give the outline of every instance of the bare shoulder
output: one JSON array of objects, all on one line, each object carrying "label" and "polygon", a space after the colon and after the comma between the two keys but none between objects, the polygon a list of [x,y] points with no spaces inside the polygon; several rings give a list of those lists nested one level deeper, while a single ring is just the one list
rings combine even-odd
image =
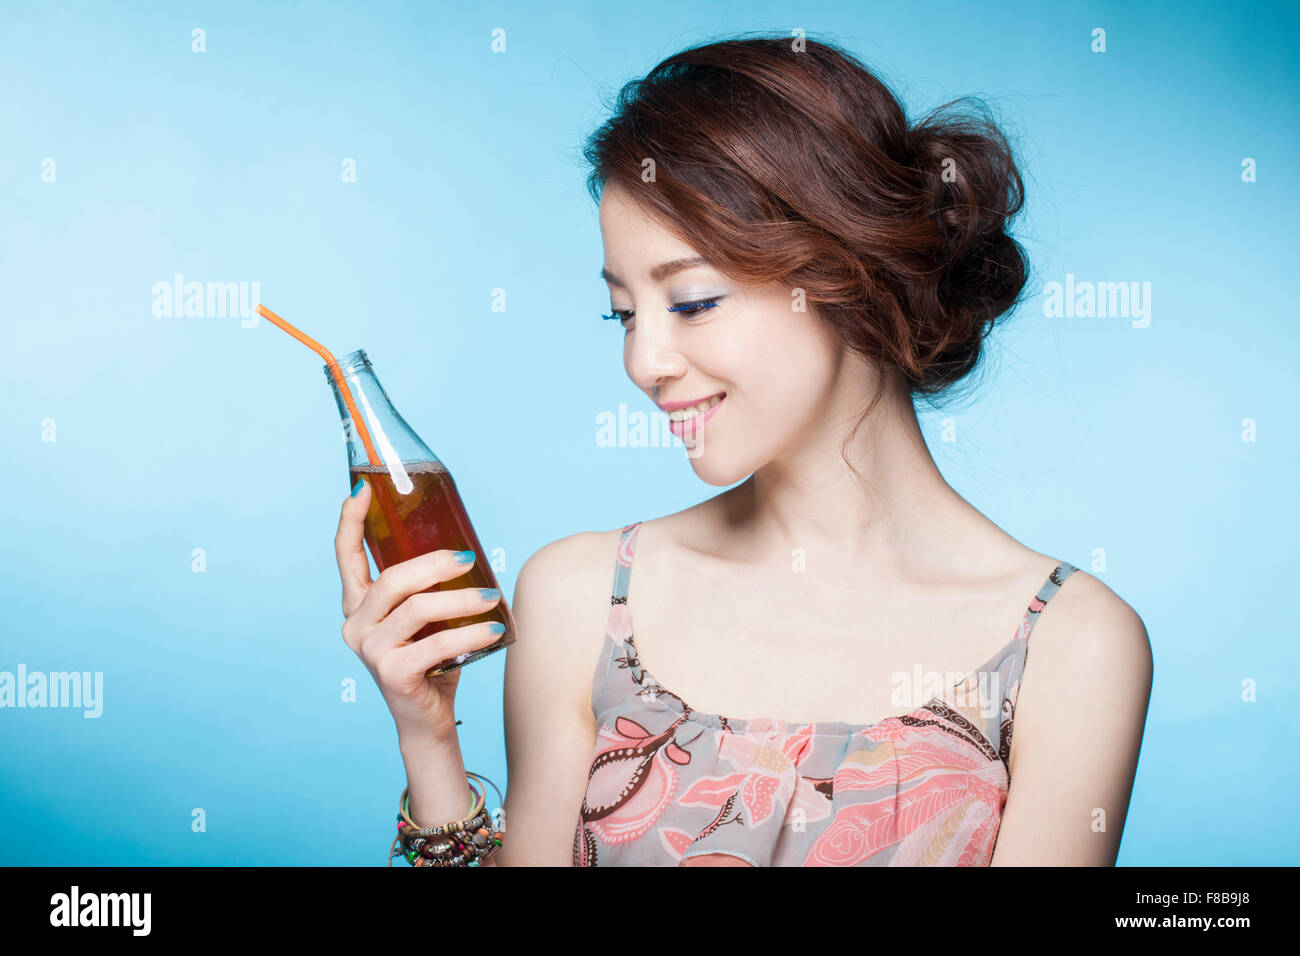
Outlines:
[{"label": "bare shoulder", "polygon": [[1008,763],[1011,783],[993,865],[1114,865],[1135,779],[1153,678],[1153,659],[1145,623],[1131,606],[1095,577],[1081,570],[1072,573],[1042,611],[1031,633],[1014,709],[1014,729]]},{"label": "bare shoulder", "polygon": [[579,705],[590,709],[590,683],[606,625],[620,529],[608,531],[580,532],[555,540],[536,551],[520,569],[512,605],[519,631],[517,658],[531,671],[537,668],[537,678],[556,680],[577,691]]},{"label": "bare shoulder", "polygon": [[499,865],[568,865],[572,859],[573,830],[587,782],[597,730],[590,695],[603,637],[614,567],[617,532],[582,532],[548,543],[529,558],[519,572],[511,608],[516,626],[516,641],[508,649],[505,663],[504,714],[509,785],[505,797],[511,837],[499,856]]},{"label": "bare shoulder", "polygon": [[[1030,652],[1027,657],[1026,675],[1031,658],[1035,666],[1035,682],[1064,692],[1058,684],[1067,680],[1088,683],[1091,694],[1141,693],[1145,699],[1153,675],[1153,662],[1148,634],[1144,622],[1134,608],[1096,577],[1082,570],[1077,570],[1068,577],[1040,615],[1030,636]],[[1093,682],[1105,682],[1104,688]]]},{"label": "bare shoulder", "polygon": [[521,585],[543,585],[547,592],[560,597],[571,597],[603,575],[612,581],[618,539],[621,528],[608,531],[579,532],[556,540],[540,548],[524,563],[516,585],[517,593]]},{"label": "bare shoulder", "polygon": [[1039,616],[1031,633],[1016,706],[1016,720],[1009,768],[1014,772],[1015,754],[1046,746],[1052,736],[1075,732],[1097,734],[1105,727],[1123,736],[1141,735],[1153,679],[1153,659],[1146,626],[1137,612],[1103,582],[1081,569],[1070,574]]}]

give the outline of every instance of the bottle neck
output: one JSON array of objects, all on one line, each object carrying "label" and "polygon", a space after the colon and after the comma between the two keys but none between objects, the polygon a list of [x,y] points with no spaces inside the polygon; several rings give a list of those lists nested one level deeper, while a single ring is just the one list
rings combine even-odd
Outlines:
[{"label": "bottle neck", "polygon": [[399,467],[405,463],[438,462],[437,458],[396,410],[364,352],[360,351],[341,357],[339,367],[345,388],[371,439],[374,460],[353,420],[339,383],[327,365],[325,369],[343,426],[343,437],[347,447],[350,471],[388,470],[396,480],[406,469]]}]

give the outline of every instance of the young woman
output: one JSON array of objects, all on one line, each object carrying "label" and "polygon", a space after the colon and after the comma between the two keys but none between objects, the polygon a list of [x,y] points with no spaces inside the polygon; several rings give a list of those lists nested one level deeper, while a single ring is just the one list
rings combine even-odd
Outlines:
[{"label": "young woman", "polygon": [[[505,723],[509,775],[503,847],[484,865],[1113,865],[1134,779],[1152,677],[1150,644],[1138,614],[1090,574],[1015,541],[960,496],[939,473],[919,429],[913,400],[943,393],[976,368],[986,334],[1024,291],[1028,264],[1006,227],[1022,203],[1022,183],[1005,140],[988,118],[940,111],[911,126],[892,93],[857,61],[831,44],[748,37],[684,50],[623,90],[615,114],[588,143],[604,248],[603,269],[630,379],[675,420],[695,473],[711,486],[738,485],[676,514],[563,538],[541,549],[521,569],[512,606],[520,637],[506,652]],[[438,661],[497,639],[481,624],[408,641],[425,622],[475,614],[492,604],[473,590],[423,591],[465,573],[447,551],[416,558],[371,579],[361,541],[368,486],[343,503],[336,545],[343,584],[344,637],[370,668],[394,714],[409,781],[409,815],[421,828],[461,819],[471,799],[452,708],[458,675],[423,676]]]}]

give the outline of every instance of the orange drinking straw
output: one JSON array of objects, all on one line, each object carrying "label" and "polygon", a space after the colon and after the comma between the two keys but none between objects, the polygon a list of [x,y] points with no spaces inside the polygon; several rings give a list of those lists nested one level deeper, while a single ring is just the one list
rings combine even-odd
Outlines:
[{"label": "orange drinking straw", "polygon": [[[374,445],[370,434],[355,404],[338,362],[328,349],[259,303],[257,312],[325,359],[364,446],[371,465],[382,469],[384,465]],[[398,549],[408,558],[415,557],[416,553],[402,523],[395,503],[390,498],[382,482],[372,482],[372,488],[391,533],[396,537]]]},{"label": "orange drinking straw", "polygon": [[371,465],[379,468],[383,464],[351,395],[351,391],[344,379],[341,368],[335,357],[322,345],[264,306],[259,304],[256,311],[293,337],[313,350],[325,360],[335,381],[365,448]]}]

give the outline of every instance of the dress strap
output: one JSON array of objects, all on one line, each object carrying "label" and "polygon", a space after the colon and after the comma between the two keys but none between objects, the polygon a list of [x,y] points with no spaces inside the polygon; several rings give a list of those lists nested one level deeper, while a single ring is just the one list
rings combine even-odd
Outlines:
[{"label": "dress strap", "polygon": [[1062,561],[1050,574],[1030,603],[1018,631],[1017,638],[1027,641],[1035,623],[1049,600],[1060,588],[1068,577],[1079,569],[1074,566]]},{"label": "dress strap", "polygon": [[1012,642],[1013,650],[1009,657],[1010,665],[1005,678],[1007,690],[1002,699],[998,738],[998,750],[1000,759],[1009,772],[1010,753],[1014,730],[1014,719],[1020,686],[1028,649],[1028,638],[1039,616],[1052,596],[1056,594],[1064,583],[1079,568],[1062,561],[1052,571],[1029,605],[1025,615]]},{"label": "dress strap", "polygon": [[[629,693],[636,693],[627,670],[627,639],[630,629],[630,622],[626,603],[637,530],[640,522],[624,526],[619,537],[614,579],[602,653],[594,672],[591,687],[592,714],[599,721],[609,710],[623,705]],[[622,675],[616,680],[611,680],[611,675]]]},{"label": "dress strap", "polygon": [[626,604],[632,563],[640,521],[623,527],[620,535],[611,600],[611,604]]}]

